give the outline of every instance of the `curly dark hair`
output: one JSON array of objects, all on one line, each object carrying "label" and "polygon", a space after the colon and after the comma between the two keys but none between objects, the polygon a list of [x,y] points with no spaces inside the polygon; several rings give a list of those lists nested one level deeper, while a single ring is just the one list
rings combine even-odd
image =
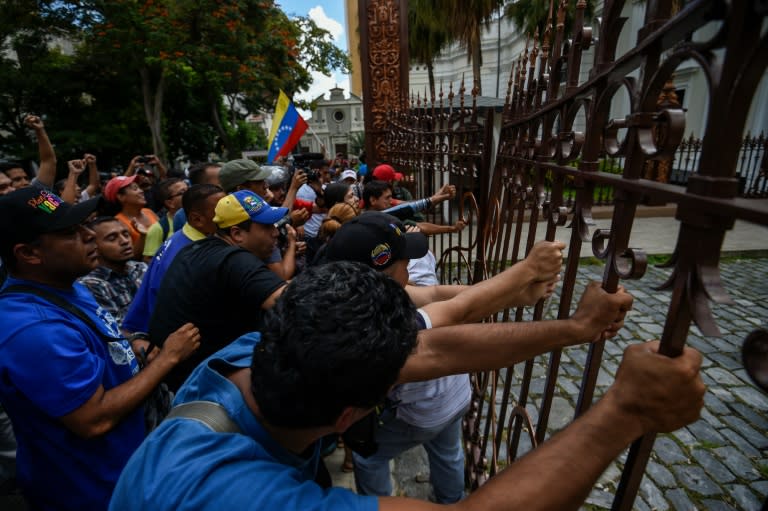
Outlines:
[{"label": "curly dark hair", "polygon": [[346,407],[372,408],[383,400],[415,346],[417,334],[416,309],[401,285],[386,275],[359,263],[335,262],[307,269],[292,281],[266,316],[261,341],[254,349],[251,380],[252,392],[266,421],[273,425],[288,428],[302,428],[332,425]]}]

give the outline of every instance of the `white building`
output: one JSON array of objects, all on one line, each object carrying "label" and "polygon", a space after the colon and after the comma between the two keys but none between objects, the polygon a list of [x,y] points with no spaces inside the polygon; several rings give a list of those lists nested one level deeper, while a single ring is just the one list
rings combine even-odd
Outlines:
[{"label": "white building", "polygon": [[[526,38],[509,20],[496,18],[482,35],[481,40],[483,59],[481,70],[481,86],[483,96],[505,98],[507,91],[507,86],[513,66],[525,48]],[[686,134],[702,137],[708,109],[709,91],[703,71],[693,60],[687,60],[679,66],[674,76],[675,87],[683,107],[687,110],[686,123]],[[434,62],[435,88],[439,91],[441,80],[446,97],[451,82],[456,93],[463,76],[468,92],[472,86],[472,69],[465,50],[454,44],[443,52]],[[643,27],[645,15],[646,2],[631,1],[626,3],[623,14],[629,18],[621,33],[617,54],[617,58],[635,46],[638,31]],[[744,133],[758,134],[768,132],[768,72],[767,70],[754,97]],[[428,92],[428,75],[425,65],[411,65],[410,88],[414,94]],[[617,94],[613,102],[611,115],[615,118],[622,118],[630,112],[629,95],[622,89]],[[583,54],[579,83],[585,82],[594,59],[594,46]],[[697,33],[696,40],[706,40],[714,34],[716,27],[706,26]],[[596,9],[596,17],[600,16],[603,2],[599,2]],[[592,23],[594,37],[598,36],[596,23]]]},{"label": "white building", "polygon": [[325,94],[315,99],[316,106],[312,113],[312,117],[307,120],[309,128],[300,141],[300,145],[303,151],[308,148],[309,152],[322,152],[320,144],[324,145],[328,157],[333,158],[338,152],[345,155],[356,154],[362,149],[356,146],[362,139],[364,132],[363,109],[361,98],[353,94],[346,98],[344,94],[344,89],[336,87],[330,90],[330,98],[325,100]]}]

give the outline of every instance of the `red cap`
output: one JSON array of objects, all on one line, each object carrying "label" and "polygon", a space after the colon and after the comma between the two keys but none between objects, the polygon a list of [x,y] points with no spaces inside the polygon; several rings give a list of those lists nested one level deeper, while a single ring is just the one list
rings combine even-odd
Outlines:
[{"label": "red cap", "polygon": [[111,179],[105,186],[103,193],[105,199],[110,202],[116,202],[118,192],[125,187],[129,186],[131,184],[136,180],[137,176],[136,174],[129,176],[118,176]]},{"label": "red cap", "polygon": [[390,182],[395,179],[396,173],[393,167],[387,164],[381,164],[375,168],[372,174],[374,178],[378,180]]},{"label": "red cap", "polygon": [[404,174],[400,173],[401,172],[396,172],[394,178],[396,181],[400,181],[404,180]]}]

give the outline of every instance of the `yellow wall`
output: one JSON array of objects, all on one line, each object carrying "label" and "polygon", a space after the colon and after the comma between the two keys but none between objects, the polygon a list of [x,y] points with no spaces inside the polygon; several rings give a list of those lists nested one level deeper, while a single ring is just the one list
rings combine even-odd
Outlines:
[{"label": "yellow wall", "polygon": [[360,50],[359,15],[358,4],[359,0],[345,0],[345,8],[347,31],[347,43],[351,64],[350,87],[352,93],[362,98],[362,80]]}]

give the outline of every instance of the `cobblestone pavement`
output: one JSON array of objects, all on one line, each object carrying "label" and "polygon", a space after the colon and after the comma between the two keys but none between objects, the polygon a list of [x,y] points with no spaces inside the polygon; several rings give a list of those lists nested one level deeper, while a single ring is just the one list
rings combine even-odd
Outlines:
[{"label": "cobblestone pavement", "polygon": [[[715,318],[722,333],[720,338],[703,337],[696,326],[691,327],[688,343],[704,355],[702,374],[708,390],[700,420],[672,434],[659,435],[634,506],[635,510],[735,510],[756,511],[768,496],[768,396],[751,382],[742,366],[740,351],[745,336],[755,328],[768,326],[768,259],[726,259],[721,265],[723,281],[735,305],[712,305]],[[671,292],[653,290],[669,276],[670,270],[650,267],[642,280],[622,282],[636,298],[621,335],[606,344],[601,373],[597,381],[596,396],[600,396],[613,380],[623,350],[628,344],[661,336]],[[587,350],[583,347],[573,347],[563,353],[558,386],[549,424],[550,434],[568,424],[572,419]],[[420,483],[426,470],[424,451],[418,448],[396,460],[394,474],[400,493],[425,498],[429,493],[429,483]],[[607,469],[591,493],[583,509],[609,509],[620,475],[622,457]],[[540,393],[544,386],[547,357],[540,357],[536,364],[531,388],[534,399],[529,402],[528,410],[535,424]],[[579,269],[577,297],[588,280],[600,280],[603,266],[593,265]],[[520,364],[515,368],[515,383],[519,383],[524,365]],[[557,310],[556,298],[547,310],[554,314]],[[501,396],[497,395],[497,407]]]}]

